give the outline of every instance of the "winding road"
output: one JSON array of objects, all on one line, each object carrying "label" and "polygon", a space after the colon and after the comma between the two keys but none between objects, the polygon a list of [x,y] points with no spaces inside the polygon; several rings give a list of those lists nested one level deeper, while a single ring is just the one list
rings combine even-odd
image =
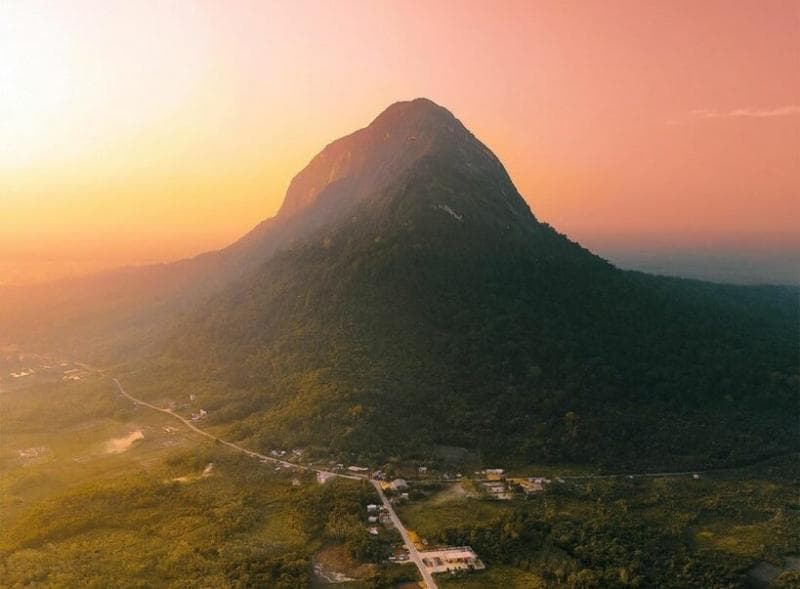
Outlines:
[{"label": "winding road", "polygon": [[375,488],[394,525],[401,537],[409,552],[409,558],[417,567],[426,584],[428,589],[439,589],[431,574],[424,565],[416,547],[410,539],[408,532],[385,495],[379,481],[362,476],[342,474],[287,461],[253,451],[234,443],[215,436],[199,428],[191,422],[170,409],[160,407],[134,397],[125,390],[117,378],[111,378],[121,394],[134,403],[168,415],[178,420],[191,430],[198,434],[262,461],[278,464],[292,469],[309,471],[321,474],[326,477],[336,477],[364,481],[368,480]]}]

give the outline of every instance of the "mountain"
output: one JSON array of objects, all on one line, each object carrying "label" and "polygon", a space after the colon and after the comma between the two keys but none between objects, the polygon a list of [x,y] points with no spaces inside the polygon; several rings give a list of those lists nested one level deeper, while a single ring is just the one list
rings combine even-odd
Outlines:
[{"label": "mountain", "polygon": [[322,226],[336,222],[354,203],[379,191],[429,153],[472,149],[471,165],[502,167],[495,157],[473,137],[447,110],[424,99],[392,105],[369,126],[330,144],[291,181],[283,206],[275,217],[265,220],[231,246],[174,263],[125,268],[31,287],[0,287],[0,327],[8,338],[35,346],[53,346],[106,359],[124,357],[152,341],[156,331],[175,316],[252,270],[276,252],[305,237]]},{"label": "mountain", "polygon": [[0,331],[6,339],[38,349],[53,349],[103,365],[134,365],[153,378],[154,395],[191,385],[211,412],[211,421],[227,427],[230,435],[262,449],[303,444],[374,460],[393,454],[429,453],[454,445],[502,462],[590,461],[613,468],[695,468],[743,463],[797,449],[798,290],[794,288],[729,286],[622,271],[536,219],[496,156],[447,110],[424,98],[392,105],[366,127],[329,144],[292,180],[281,210],[228,248],[176,263],[124,269],[38,288],[0,290]]},{"label": "mountain", "polygon": [[[531,213],[517,193],[499,160],[482,144],[447,110],[424,98],[412,101],[396,103],[388,108],[367,127],[333,142],[323,149],[291,182],[282,205],[276,217],[266,220],[230,248],[227,253],[233,255],[248,249],[261,255],[273,253],[277,247],[302,237],[323,226],[334,224],[355,205],[368,198],[373,199],[412,171],[426,158],[445,157],[460,164],[459,174],[467,181],[493,177],[508,207],[515,209],[519,216],[526,217]],[[491,207],[498,203],[492,201],[484,204]]]},{"label": "mountain", "polygon": [[369,460],[459,446],[505,462],[589,461],[615,468],[711,467],[742,463],[797,449],[796,425],[798,290],[789,288],[728,286],[621,271],[536,219],[497,158],[448,111],[427,99],[393,104],[367,127],[329,145],[293,180],[279,213],[219,255],[241,271],[175,323],[159,361],[165,373],[179,372],[195,384],[215,423],[229,426],[229,434],[263,449],[294,444],[321,446]]}]

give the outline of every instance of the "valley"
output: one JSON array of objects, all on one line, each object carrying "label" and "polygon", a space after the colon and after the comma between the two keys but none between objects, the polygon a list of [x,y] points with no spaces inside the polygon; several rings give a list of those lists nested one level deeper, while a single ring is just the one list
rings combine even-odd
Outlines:
[{"label": "valley", "polygon": [[[333,464],[339,457],[322,460],[303,450],[301,460],[288,460],[251,450],[205,430],[207,425],[134,397],[110,375],[86,367],[81,381],[44,378],[2,393],[2,507],[2,572],[15,585],[57,586],[88,581],[103,584],[104,560],[92,560],[91,573],[71,557],[103,540],[107,563],[130,562],[130,576],[145,581],[149,573],[177,588],[212,579],[217,586],[231,586],[204,553],[167,560],[186,574],[181,580],[154,564],[173,550],[185,550],[203,536],[204,551],[221,550],[233,541],[240,549],[257,550],[260,563],[271,553],[269,569],[251,572],[257,576],[280,574],[286,587],[397,587],[421,577],[429,588],[603,586],[620,582],[633,586],[684,586],[701,583],[709,587],[727,577],[729,583],[765,574],[775,583],[791,577],[792,555],[800,552],[795,530],[800,524],[798,455],[768,460],[759,465],[706,473],[597,473],[588,465],[549,465],[469,471],[476,463],[463,464],[458,473],[435,462],[406,461],[367,465],[380,479],[352,473]],[[347,538],[336,534],[324,545],[297,526],[296,518],[323,488],[335,489],[337,500],[363,511],[371,500],[383,504],[393,524],[372,538],[364,525],[350,521],[373,547],[355,557],[341,555],[309,577],[311,557]],[[433,547],[472,546],[487,568],[470,573],[430,575],[422,559]],[[406,544],[407,564],[393,564],[379,547],[386,541]],[[402,475],[409,485],[408,493],[382,489],[383,478]],[[504,484],[510,498],[498,500],[485,485],[487,480]],[[24,417],[47,406],[45,421]],[[541,488],[525,489],[525,481],[542,480]],[[152,550],[139,530],[155,535]],[[368,576],[361,582],[339,570]],[[56,554],[68,560],[56,567]],[[122,504],[134,511],[123,517]]]},{"label": "valley", "polygon": [[800,0],[534,0],[272,1],[0,0],[0,589],[800,589]]},{"label": "valley", "polygon": [[328,144],[291,182],[280,210],[227,248],[170,264],[121,269],[53,285],[0,289],[0,329],[8,342],[0,348],[0,575],[9,587],[231,588],[454,589],[486,588],[785,588],[797,586],[800,543],[797,328],[800,311],[796,287],[727,285],[622,271],[536,217],[498,158],[447,109],[421,98],[392,104],[367,126]]},{"label": "valley", "polygon": [[[92,371],[81,382],[41,383],[2,393],[0,464],[0,577],[8,587],[63,587],[86,584],[90,586],[147,587],[156,582],[175,587],[240,587],[242,582],[285,588],[305,587],[314,580],[309,559],[326,548],[368,541],[366,504],[377,499],[367,482],[345,476],[320,484],[314,474],[267,464],[201,436],[177,422],[173,416],[137,406],[121,396],[107,376]],[[383,550],[392,537],[389,531],[369,544],[377,556],[364,556],[359,578],[344,587],[363,588],[367,578],[393,587],[404,578],[414,579],[408,567],[385,562]],[[111,452],[107,445],[126,438],[125,450],[117,443]],[[33,456],[31,449],[47,449]],[[320,530],[328,526],[331,536]]]}]

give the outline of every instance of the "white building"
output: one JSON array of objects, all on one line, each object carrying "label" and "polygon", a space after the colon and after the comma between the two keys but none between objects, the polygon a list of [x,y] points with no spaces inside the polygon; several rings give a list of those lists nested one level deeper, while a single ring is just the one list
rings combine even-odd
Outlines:
[{"label": "white building", "polygon": [[482,570],[485,566],[471,547],[467,546],[461,547],[452,547],[418,552],[421,558],[424,566],[432,573],[439,573],[451,571],[466,570]]}]

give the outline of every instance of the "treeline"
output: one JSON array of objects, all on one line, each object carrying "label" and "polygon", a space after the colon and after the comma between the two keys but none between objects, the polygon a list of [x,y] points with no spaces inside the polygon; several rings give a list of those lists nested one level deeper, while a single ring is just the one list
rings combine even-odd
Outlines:
[{"label": "treeline", "polygon": [[[539,495],[517,505],[515,510],[481,522],[443,529],[431,536],[432,541],[455,545],[472,545],[488,566],[507,565],[538,574],[548,587],[570,589],[649,587],[679,588],[697,587],[725,589],[749,587],[748,571],[762,560],[782,567],[785,558],[800,551],[800,539],[795,531],[800,527],[800,513],[796,510],[797,457],[749,472],[741,481],[735,477],[708,480],[678,479],[654,481],[594,481],[581,485],[549,485],[546,497]],[[778,587],[791,587],[796,574],[788,571],[781,575]]]},{"label": "treeline", "polygon": [[[222,294],[185,321],[160,360],[167,366],[188,367],[202,387],[210,389],[203,402],[215,410],[215,423],[233,424],[235,434],[262,446],[315,444],[367,459],[421,451],[439,443],[479,450],[487,460],[518,463],[580,461],[615,469],[703,468],[744,464],[797,449],[798,331],[798,290],[793,288],[728,286],[619,271],[544,228],[508,240],[494,232],[460,235],[457,227],[430,226],[425,202],[406,216],[408,223],[384,223],[365,212],[343,227],[274,257],[256,274]],[[414,209],[413,197],[401,206]]]},{"label": "treeline", "polygon": [[[356,562],[375,563],[374,573],[364,581],[364,587],[383,589],[407,575],[381,564],[391,551],[392,537],[385,533],[374,539],[366,530],[366,505],[378,501],[373,488],[366,483],[338,480],[319,485],[312,475],[275,473],[246,457],[234,456],[227,450],[212,444],[175,455],[146,471],[136,469],[115,478],[90,480],[48,500],[38,501],[2,530],[0,537],[0,574],[6,587],[149,587],[253,589],[267,587],[278,589],[307,589],[312,583],[312,556],[326,545],[344,545]],[[210,461],[216,465],[211,476],[187,483],[173,480],[178,475],[199,474]]]}]

